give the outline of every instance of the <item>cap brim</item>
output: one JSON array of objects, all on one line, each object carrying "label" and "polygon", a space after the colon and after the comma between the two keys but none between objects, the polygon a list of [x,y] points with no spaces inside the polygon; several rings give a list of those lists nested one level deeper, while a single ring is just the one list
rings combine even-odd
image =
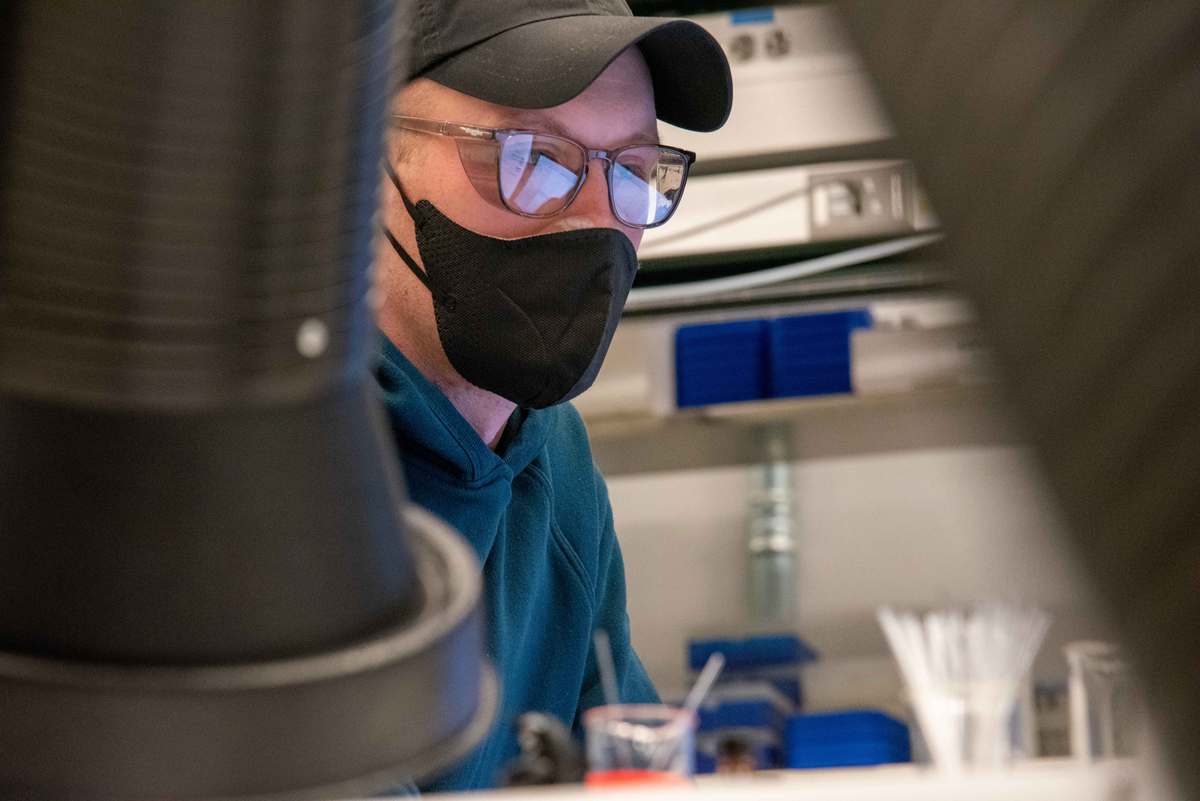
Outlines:
[{"label": "cap brim", "polygon": [[688,20],[620,16],[576,15],[532,22],[502,32],[452,56],[421,73],[424,77],[488,102],[518,108],[545,108],[560,105],[580,94],[618,56],[631,45],[639,45],[652,77],[657,117],[670,124],[697,131],[713,131],[725,123],[732,105],[732,82],[728,62],[718,42],[702,27]]}]

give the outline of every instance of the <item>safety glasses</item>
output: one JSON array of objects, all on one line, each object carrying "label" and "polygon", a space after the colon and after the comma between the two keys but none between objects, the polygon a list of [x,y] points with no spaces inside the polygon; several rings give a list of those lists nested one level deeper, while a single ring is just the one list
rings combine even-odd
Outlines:
[{"label": "safety glasses", "polygon": [[677,207],[695,154],[685,150],[655,144],[634,144],[608,151],[587,148],[571,139],[529,130],[498,129],[394,115],[392,124],[405,130],[454,138],[464,170],[474,188],[485,200],[520,215],[537,218],[557,215],[571,204],[586,179],[589,162],[598,158],[604,162],[611,210],[620,223],[637,228],[650,228],[666,223]]}]

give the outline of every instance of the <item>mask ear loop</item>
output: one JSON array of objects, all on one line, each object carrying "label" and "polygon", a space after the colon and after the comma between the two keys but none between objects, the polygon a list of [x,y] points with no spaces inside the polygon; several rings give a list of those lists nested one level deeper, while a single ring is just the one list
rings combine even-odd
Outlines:
[{"label": "mask ear loop", "polygon": [[[388,227],[380,225],[382,232],[401,258],[436,300],[438,296],[431,285],[428,273],[422,269],[400,244]],[[391,165],[385,160],[382,167],[398,192],[411,218],[416,222],[416,209],[408,197]]]},{"label": "mask ear loop", "polygon": [[407,195],[401,184],[399,179],[392,166],[386,159],[382,163],[383,169],[398,192],[410,216],[415,215],[415,207]]}]

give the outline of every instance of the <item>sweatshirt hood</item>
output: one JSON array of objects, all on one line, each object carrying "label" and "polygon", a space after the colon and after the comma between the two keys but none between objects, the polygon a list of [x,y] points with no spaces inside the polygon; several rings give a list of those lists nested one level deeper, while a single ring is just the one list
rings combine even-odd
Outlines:
[{"label": "sweatshirt hood", "polygon": [[418,459],[444,472],[457,481],[477,485],[510,479],[525,469],[545,447],[552,425],[553,407],[537,410],[516,409],[510,418],[496,451],[491,449],[439,389],[424,377],[388,338],[381,334],[380,356],[375,371],[387,412],[405,459]]}]

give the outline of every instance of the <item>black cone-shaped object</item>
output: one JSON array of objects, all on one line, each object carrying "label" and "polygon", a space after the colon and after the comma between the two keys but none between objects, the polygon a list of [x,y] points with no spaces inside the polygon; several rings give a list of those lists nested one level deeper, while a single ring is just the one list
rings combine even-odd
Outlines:
[{"label": "black cone-shaped object", "polygon": [[1165,752],[1174,758],[1181,798],[1200,798],[1200,670],[1200,366],[1200,157],[1200,6],[1192,0],[1114,0],[1048,3],[1031,0],[908,0],[902,3],[843,0],[842,5],[949,233],[953,265],[978,308],[1014,408],[1021,415],[1065,515],[1072,543],[1110,611],[1142,677]]},{"label": "black cone-shaped object", "polygon": [[438,766],[464,751],[486,725],[493,699],[480,653],[477,568],[465,547],[428,518],[404,511],[404,495],[366,369],[374,345],[367,296],[378,164],[398,42],[394,3],[373,0],[334,4],[169,2],[8,4],[5,18],[0,149],[0,714],[0,796],[30,798],[248,798],[370,791]]}]

